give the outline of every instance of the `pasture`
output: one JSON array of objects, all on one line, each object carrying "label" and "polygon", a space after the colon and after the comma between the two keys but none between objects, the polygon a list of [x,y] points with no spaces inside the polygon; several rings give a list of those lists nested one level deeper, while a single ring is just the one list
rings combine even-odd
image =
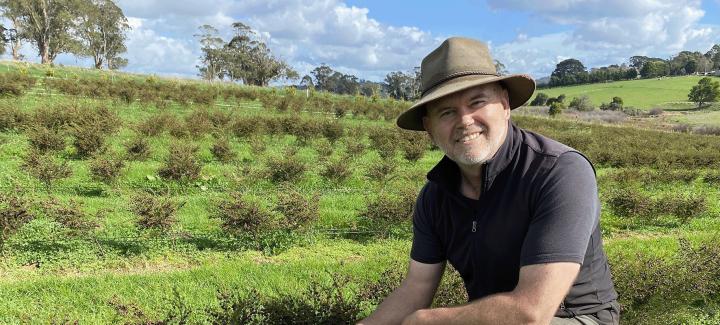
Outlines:
[{"label": "pasture", "polygon": [[[267,89],[92,72],[33,67],[8,67],[2,78],[0,133],[0,213],[2,224],[0,275],[0,323],[106,323],[165,324],[169,323],[332,324],[351,322],[365,316],[399,283],[407,266],[411,236],[410,219],[415,196],[425,180],[425,173],[443,156],[423,134],[399,131],[392,120],[408,103],[379,99]],[[719,323],[720,257],[720,142],[717,136],[682,134],[519,115],[512,120],[520,126],[557,139],[586,153],[596,166],[603,209],[600,221],[623,312],[624,324],[686,323],[709,324]],[[439,306],[464,303],[464,290],[456,272],[448,268],[434,305]],[[625,86],[626,95],[613,92],[609,97],[622,96],[627,105],[643,107],[642,85]]]}]

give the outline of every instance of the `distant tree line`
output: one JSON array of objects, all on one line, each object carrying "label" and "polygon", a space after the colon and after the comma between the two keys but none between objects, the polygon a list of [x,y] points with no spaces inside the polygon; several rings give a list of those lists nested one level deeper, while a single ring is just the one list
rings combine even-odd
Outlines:
[{"label": "distant tree line", "polygon": [[634,79],[639,77],[644,78],[654,78],[668,76],[678,76],[701,73],[705,74],[720,69],[720,44],[716,44],[704,54],[698,52],[682,51],[668,60],[644,56],[632,56],[627,62],[620,65],[612,65],[605,67],[593,68],[588,71],[581,61],[573,58],[564,60],[557,64],[555,69],[552,73],[548,85],[550,87],[603,82]]},{"label": "distant tree line", "polygon": [[120,8],[111,0],[0,0],[0,15],[10,23],[6,26],[0,25],[0,52],[4,54],[9,44],[14,61],[24,59],[19,51],[24,41],[35,45],[42,64],[51,64],[60,53],[69,53],[81,57],[91,57],[94,61],[94,67],[100,69],[104,67],[111,69],[117,69],[127,65],[127,60],[119,55],[127,51],[125,44],[126,34],[130,29],[127,19]]}]

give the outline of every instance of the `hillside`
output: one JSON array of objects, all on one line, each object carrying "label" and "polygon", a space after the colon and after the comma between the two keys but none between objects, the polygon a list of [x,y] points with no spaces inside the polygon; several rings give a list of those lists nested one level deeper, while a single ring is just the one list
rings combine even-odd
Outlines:
[{"label": "hillside", "polygon": [[[609,103],[615,95],[622,98],[625,105],[643,109],[648,109],[659,107],[666,110],[671,109],[680,110],[694,108],[693,104],[688,101],[688,94],[690,90],[702,77],[698,76],[684,76],[682,77],[671,77],[655,79],[643,79],[572,86],[543,89],[537,90],[553,97],[565,94],[568,99],[583,95],[588,95],[593,104],[597,106],[604,102]],[[720,80],[720,78],[714,77],[715,79]]]},{"label": "hillside", "polygon": [[[0,70],[0,225],[0,323],[265,324],[343,324],[367,315],[400,281],[406,270],[412,233],[410,218],[417,191],[424,185],[426,172],[443,156],[422,133],[399,131],[392,121],[409,103],[390,100],[310,92],[309,97],[292,89],[271,89],[59,67],[11,66]],[[561,119],[514,115],[512,120],[521,127],[555,138],[585,153],[596,166],[602,210],[600,225],[623,311],[623,324],[717,324],[720,281],[720,172],[719,137],[674,133]],[[448,268],[434,305],[457,305],[466,301],[457,272]]]}]

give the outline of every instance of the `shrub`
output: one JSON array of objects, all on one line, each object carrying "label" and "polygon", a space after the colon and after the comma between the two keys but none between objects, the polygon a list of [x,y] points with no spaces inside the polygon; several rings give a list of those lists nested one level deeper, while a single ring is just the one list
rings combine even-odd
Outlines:
[{"label": "shrub", "polygon": [[649,110],[648,115],[653,116],[659,116],[663,114],[664,112],[665,111],[661,108],[651,108],[653,109]]},{"label": "shrub", "polygon": [[717,136],[720,135],[720,127],[711,125],[701,125],[692,128],[692,133],[704,135],[713,135]]},{"label": "shrub", "polygon": [[374,164],[366,172],[367,176],[375,180],[381,181],[388,179],[390,175],[394,172],[397,167],[397,162],[393,160],[384,160]]},{"label": "shrub", "polygon": [[175,203],[168,197],[159,196],[142,192],[132,197],[130,205],[133,212],[140,217],[137,222],[138,226],[142,229],[151,229],[166,232],[176,223],[175,214],[184,204],[179,204]]},{"label": "shrub", "polygon": [[659,199],[657,209],[663,212],[671,214],[679,218],[682,222],[686,222],[690,219],[697,216],[706,211],[707,207],[706,197],[702,196],[694,196],[685,194],[675,193],[673,194],[667,195]]},{"label": "shrub", "polygon": [[102,153],[106,148],[105,144],[106,130],[102,128],[102,126],[98,124],[80,124],[73,127],[72,134],[74,138],[73,145],[76,150],[76,155],[79,157],[87,157],[97,153]]},{"label": "shrub", "polygon": [[651,217],[654,209],[652,199],[635,190],[629,189],[613,190],[608,200],[607,200],[614,213],[620,216],[627,217]]},{"label": "shrub", "polygon": [[288,229],[292,230],[301,228],[306,229],[310,227],[319,217],[319,195],[315,194],[307,198],[295,189],[289,187],[283,189],[278,196],[278,201],[276,210],[284,216],[284,229]]},{"label": "shrub", "polygon": [[411,220],[417,193],[413,190],[405,188],[397,193],[389,193],[382,190],[376,198],[369,200],[366,209],[360,214],[376,227],[384,227],[388,225]]},{"label": "shrub", "polygon": [[126,145],[126,151],[129,159],[136,160],[145,160],[149,156],[150,152],[150,146],[148,140],[144,137],[138,136],[129,141]]},{"label": "shrub", "polygon": [[66,204],[61,203],[58,199],[51,199],[43,203],[43,208],[46,214],[65,227],[76,233],[85,233],[99,227],[98,223],[86,217],[86,216],[82,209],[82,205],[78,201],[71,200]]},{"label": "shrub", "polygon": [[49,154],[42,154],[34,150],[31,150],[25,158],[22,167],[31,175],[35,177],[44,184],[47,191],[49,191],[53,182],[59,179],[66,178],[72,175],[72,172],[66,161],[60,162],[56,161],[55,157]]},{"label": "shrub", "polygon": [[137,131],[144,135],[149,136],[156,136],[160,134],[164,131],[169,128],[170,125],[173,125],[178,123],[177,119],[172,115],[168,113],[162,113],[152,116],[144,121],[139,123],[136,127]]},{"label": "shrub", "polygon": [[28,202],[20,196],[14,193],[0,193],[0,250],[1,252],[7,239],[11,236],[25,224],[34,218],[30,213],[28,207]]},{"label": "shrub", "polygon": [[324,121],[322,124],[322,133],[324,137],[328,139],[332,143],[334,143],[343,136],[344,132],[344,128],[339,122],[335,121]]},{"label": "shrub", "polygon": [[365,144],[359,138],[355,137],[347,137],[345,143],[345,147],[346,153],[350,156],[354,157],[358,157],[362,155],[364,153],[365,149]]},{"label": "shrub", "polygon": [[551,104],[548,112],[551,117],[555,117],[562,113],[562,112],[565,108],[563,103],[562,105],[562,102],[556,101]]},{"label": "shrub", "polygon": [[17,130],[25,126],[29,120],[29,116],[18,108],[5,103],[1,103],[0,106],[0,132],[11,130]]},{"label": "shrub", "polygon": [[332,144],[327,140],[323,138],[319,139],[318,139],[314,142],[313,147],[318,154],[319,154],[320,158],[325,158],[331,155],[332,155],[334,149]]},{"label": "shrub", "polygon": [[185,117],[185,128],[189,134],[195,137],[199,137],[209,133],[213,128],[214,126],[212,121],[211,114],[209,111],[203,109],[195,110]]},{"label": "shrub", "polygon": [[272,228],[272,215],[261,206],[260,203],[248,199],[238,192],[234,192],[226,199],[219,202],[215,213],[222,223],[221,225],[224,230],[235,236],[241,236],[245,235],[256,236]]},{"label": "shrub", "polygon": [[159,175],[165,179],[178,180],[194,180],[199,177],[202,167],[199,158],[197,157],[198,147],[188,143],[181,143],[175,142],[170,144],[170,150],[164,165],[159,171]]},{"label": "shrub", "polygon": [[352,175],[352,171],[350,167],[350,162],[348,157],[328,162],[321,173],[321,175],[327,179],[336,181],[341,182],[345,180]]},{"label": "shrub", "polygon": [[579,97],[574,97],[571,101],[569,105],[569,108],[578,110],[579,111],[590,111],[594,110],[594,107],[590,101],[589,97],[587,95],[583,95]]},{"label": "shrub", "polygon": [[228,139],[225,137],[217,138],[211,148],[211,152],[216,159],[221,162],[227,163],[233,160],[236,156],[235,152],[233,152]]},{"label": "shrub", "polygon": [[396,131],[385,128],[375,128],[370,130],[369,135],[373,148],[377,151],[381,158],[386,159],[390,159],[394,157],[399,140]]},{"label": "shrub", "polygon": [[404,156],[408,161],[415,162],[419,160],[424,154],[426,150],[430,144],[428,138],[423,134],[419,134],[416,132],[407,132],[400,143]]},{"label": "shrub", "polygon": [[292,152],[292,150],[288,150],[282,157],[273,157],[268,159],[267,164],[268,171],[272,181],[277,183],[295,181],[301,178],[305,172],[307,168],[305,164],[297,158],[296,153]]},{"label": "shrub", "polygon": [[120,118],[114,112],[103,106],[98,108],[87,107],[79,109],[76,113],[77,114],[71,126],[71,132],[74,137],[73,145],[76,149],[76,154],[81,157],[87,157],[95,153],[102,152],[105,150],[105,138],[109,135],[117,131],[120,126],[121,122]]},{"label": "shrub", "polygon": [[91,174],[95,179],[103,182],[109,184],[113,183],[120,175],[125,164],[124,160],[120,157],[114,156],[98,156],[90,162],[89,166]]},{"label": "shrub", "polygon": [[260,134],[255,136],[251,137],[249,143],[251,150],[255,156],[262,154],[267,148],[267,145]]},{"label": "shrub", "polygon": [[60,131],[49,129],[44,126],[37,126],[29,129],[26,133],[29,139],[29,142],[32,148],[42,153],[63,150],[65,147],[65,140],[63,135]]},{"label": "shrub", "polygon": [[530,104],[532,106],[541,106],[545,105],[548,99],[549,98],[547,94],[540,92],[539,92]]},{"label": "shrub", "polygon": [[70,126],[80,114],[78,114],[79,108],[73,105],[57,105],[53,106],[50,106],[38,108],[34,113],[32,119],[32,124],[35,126],[41,126],[49,129],[58,130],[64,129]]},{"label": "shrub", "polygon": [[263,119],[259,117],[253,117],[249,118],[245,117],[238,117],[233,120],[231,127],[234,134],[238,137],[249,137],[253,135],[262,133],[262,130],[265,124]]}]

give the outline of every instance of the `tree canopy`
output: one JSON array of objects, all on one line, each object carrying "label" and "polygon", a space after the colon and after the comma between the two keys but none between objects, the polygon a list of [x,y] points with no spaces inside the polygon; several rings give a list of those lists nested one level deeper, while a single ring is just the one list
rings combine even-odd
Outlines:
[{"label": "tree canopy", "polygon": [[689,100],[696,103],[700,107],[709,102],[713,102],[717,101],[720,97],[720,82],[712,80],[710,77],[705,77],[698,81],[697,85],[693,86],[688,96]]}]

